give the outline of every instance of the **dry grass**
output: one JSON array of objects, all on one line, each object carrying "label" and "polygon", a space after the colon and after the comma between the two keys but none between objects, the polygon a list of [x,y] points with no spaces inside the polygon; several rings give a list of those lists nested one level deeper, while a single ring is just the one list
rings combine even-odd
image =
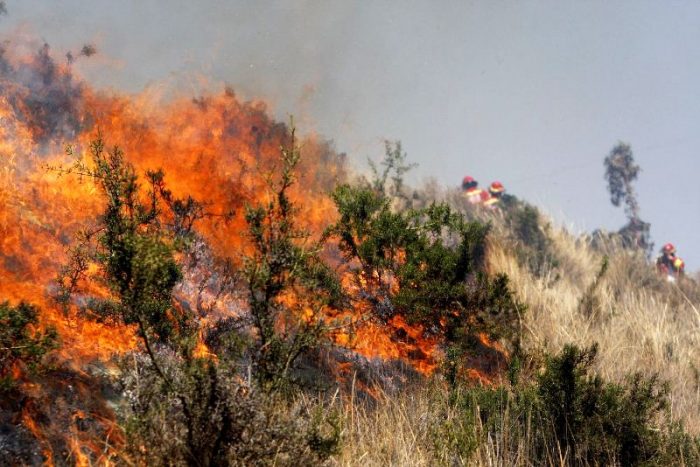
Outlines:
[{"label": "dry grass", "polygon": [[[558,268],[538,279],[519,264],[512,249],[518,246],[504,239],[505,229],[496,218],[489,256],[489,269],[493,272],[506,272],[510,277],[515,291],[529,307],[523,323],[524,345],[530,350],[556,352],[569,343],[585,346],[599,342],[599,358],[596,369],[606,380],[621,381],[630,373],[657,374],[670,384],[670,409],[672,418],[682,421],[691,434],[700,434],[700,318],[697,285],[691,284],[682,287],[664,282],[643,259],[613,246],[608,248],[609,268],[594,293],[596,306],[592,314],[581,312],[580,302],[599,270],[605,255],[592,247],[585,238],[576,238],[563,229],[553,229],[550,233],[559,263]],[[485,439],[468,460],[457,457],[444,458],[444,452],[434,446],[435,416],[448,423],[456,413],[440,395],[445,392],[436,386],[411,391],[398,397],[381,397],[373,407],[360,405],[349,399],[339,404],[345,418],[344,449],[333,461],[334,465],[352,466],[397,465],[528,465],[528,433],[520,433],[521,439],[518,443],[505,443],[503,437],[510,436],[507,429],[501,430],[500,438],[480,431],[480,426],[465,427],[479,434],[478,439]],[[566,452],[558,459],[549,459],[549,465],[564,465]]]},{"label": "dry grass", "polygon": [[345,422],[344,441],[344,449],[334,460],[334,465],[349,466],[372,466],[405,465],[426,466],[435,464],[429,434],[428,419],[433,413],[427,391],[419,391],[412,394],[407,394],[397,397],[381,396],[374,407],[357,403],[351,398],[341,402]]},{"label": "dry grass", "polygon": [[596,292],[599,308],[597,313],[586,315],[579,310],[579,303],[600,268],[604,254],[595,250],[584,240],[576,240],[564,230],[556,230],[552,234],[557,254],[560,259],[558,279],[553,278],[554,273],[538,280],[518,265],[512,254],[497,242],[493,243],[489,260],[491,269],[508,273],[519,296],[529,307],[524,322],[526,345],[531,349],[538,348],[556,352],[565,344],[572,343],[584,346],[597,342],[601,345],[597,370],[606,380],[619,381],[634,371],[648,375],[656,373],[671,384],[670,402],[672,417],[683,420],[689,432],[700,435],[700,315],[696,306],[679,286],[664,282],[643,259],[615,247],[609,249],[610,266]]},{"label": "dry grass", "polygon": [[[502,425],[494,434],[480,424],[477,407],[474,418],[476,423],[464,419],[464,412],[450,402],[446,388],[435,385],[428,385],[397,396],[382,395],[372,405],[358,404],[350,398],[339,400],[336,408],[342,411],[345,425],[343,435],[343,451],[331,460],[331,465],[344,466],[446,466],[463,465],[486,466],[534,466],[530,453],[532,446],[530,434],[536,429],[528,425],[524,432],[514,433],[511,426]],[[448,433],[464,433],[466,438],[485,441],[476,444],[473,450],[455,443],[463,441],[451,439]],[[548,459],[546,465],[551,467],[565,465],[566,453],[561,453],[561,457]],[[503,420],[509,420],[508,414],[504,414]]]}]

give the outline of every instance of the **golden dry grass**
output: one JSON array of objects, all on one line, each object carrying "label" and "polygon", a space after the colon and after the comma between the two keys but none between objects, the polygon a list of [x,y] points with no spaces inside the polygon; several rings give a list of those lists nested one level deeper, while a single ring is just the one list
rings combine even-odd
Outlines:
[{"label": "golden dry grass", "polygon": [[599,312],[589,316],[579,311],[579,302],[600,269],[604,254],[593,249],[585,239],[576,239],[560,228],[551,233],[557,256],[561,259],[556,281],[551,277],[555,272],[539,280],[520,267],[512,254],[497,241],[493,242],[489,259],[491,270],[508,273],[519,296],[529,307],[524,320],[525,343],[530,349],[539,348],[555,352],[569,342],[584,347],[597,341],[600,350],[597,370],[602,377],[614,381],[622,381],[629,373],[657,374],[671,385],[670,404],[672,416],[683,420],[689,432],[700,435],[700,314],[697,306],[678,285],[664,282],[643,259],[614,246],[608,249],[610,266],[596,292],[599,303]]},{"label": "golden dry grass", "polygon": [[[538,278],[519,265],[513,250],[519,246],[505,239],[507,231],[497,217],[489,249],[488,264],[490,271],[507,273],[519,298],[529,306],[523,322],[523,343],[527,350],[556,352],[569,343],[584,346],[597,342],[600,346],[596,371],[607,380],[622,381],[630,373],[657,374],[670,384],[670,413],[673,418],[681,421],[691,434],[700,435],[700,317],[698,297],[687,290],[698,291],[697,284],[688,284],[684,287],[666,283],[644,259],[614,246],[607,246],[606,252],[610,259],[609,268],[594,293],[597,301],[596,309],[589,315],[580,311],[580,302],[601,267],[605,254],[594,248],[585,237],[575,237],[563,229],[552,229],[549,233],[559,262],[558,267]],[[411,391],[398,397],[381,397],[375,407],[364,407],[347,400],[340,405],[345,418],[344,449],[333,461],[334,465],[350,466],[409,465],[532,465],[528,460],[527,432],[513,449],[497,437],[482,432],[480,439],[486,439],[468,460],[453,457],[447,460],[435,446],[430,417],[440,417],[448,422],[455,413],[446,400],[435,401],[436,387]],[[566,454],[548,461],[549,465],[564,465]],[[481,427],[465,427],[477,431]]]},{"label": "golden dry grass", "polygon": [[397,397],[380,396],[376,407],[370,407],[347,400],[341,403],[345,424],[343,449],[340,455],[333,459],[334,465],[347,466],[372,466],[405,465],[427,466],[434,464],[434,458],[429,438],[427,417],[433,414],[427,392],[419,391]]}]

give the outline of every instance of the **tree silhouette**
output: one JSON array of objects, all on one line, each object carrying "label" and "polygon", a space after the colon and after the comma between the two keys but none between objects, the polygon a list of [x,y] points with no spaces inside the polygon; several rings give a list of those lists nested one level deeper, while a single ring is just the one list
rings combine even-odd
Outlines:
[{"label": "tree silhouette", "polygon": [[605,177],[608,183],[608,189],[612,204],[617,207],[624,203],[624,210],[629,222],[619,231],[625,245],[629,247],[637,247],[649,253],[653,248],[650,237],[650,224],[641,220],[639,216],[639,205],[635,191],[632,184],[637,178],[641,168],[635,162],[630,145],[619,141],[604,160],[606,170]]}]

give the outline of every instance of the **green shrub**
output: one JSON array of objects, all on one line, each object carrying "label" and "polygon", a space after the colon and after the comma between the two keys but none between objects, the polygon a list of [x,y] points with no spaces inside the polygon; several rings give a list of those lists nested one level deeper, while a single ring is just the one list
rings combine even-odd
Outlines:
[{"label": "green shrub", "polygon": [[320,258],[321,245],[310,241],[310,235],[295,222],[298,208],[289,198],[288,191],[295,181],[295,171],[301,155],[292,129],[289,145],[281,150],[281,172],[278,180],[270,182],[270,202],[256,206],[248,206],[245,214],[252,251],[246,258],[243,272],[251,318],[248,323],[255,331],[250,350],[254,366],[254,374],[259,383],[267,388],[279,389],[291,382],[290,377],[295,363],[302,354],[320,345],[327,330],[323,310],[329,307],[337,307],[343,300],[342,288],[334,273]]},{"label": "green shrub", "polygon": [[549,270],[558,266],[558,261],[555,254],[553,244],[547,233],[549,226],[542,226],[542,220],[539,211],[535,207],[523,202],[512,203],[506,211],[506,221],[510,228],[512,239],[517,242],[516,255],[520,265],[527,267],[531,273],[538,277],[542,276]]},{"label": "green shrub", "polygon": [[[59,298],[67,308],[72,295],[85,281],[97,280],[109,287],[110,296],[89,301],[90,314],[108,323],[135,324],[143,348],[121,361],[125,400],[119,413],[127,435],[126,449],[130,457],[143,465],[266,465],[317,464],[334,452],[340,440],[336,419],[295,408],[276,394],[261,391],[237,373],[242,354],[254,347],[255,379],[264,380],[284,376],[298,355],[313,344],[318,328],[315,322],[311,332],[292,334],[278,331],[279,294],[291,286],[306,287],[324,280],[332,284],[329,271],[317,260],[316,253],[297,244],[298,232],[291,222],[294,207],[285,195],[298,152],[283,152],[285,165],[282,186],[273,202],[265,207],[249,209],[246,216],[256,251],[246,268],[253,315],[264,342],[256,347],[251,338],[240,332],[239,322],[222,321],[205,330],[190,307],[174,305],[173,290],[183,276],[175,252],[187,252],[194,237],[192,226],[204,214],[201,206],[191,198],[175,199],[165,187],[163,172],[147,172],[148,190],[142,189],[134,169],[117,146],[108,152],[101,138],[90,144],[91,163],[78,162],[68,171],[90,176],[102,193],[105,207],[94,229],[83,234],[70,262],[59,278]],[[199,358],[195,350],[201,337],[222,353],[216,358]],[[96,276],[87,274],[90,262],[100,270]],[[311,296],[320,301],[320,294]]]},{"label": "green shrub", "polygon": [[688,435],[678,423],[667,421],[668,387],[655,377],[644,377],[639,374],[630,375],[623,384],[607,382],[591,372],[597,353],[597,346],[583,349],[567,345],[559,354],[547,357],[543,372],[531,380],[521,382],[509,388],[454,387],[451,404],[461,414],[462,420],[437,425],[437,431],[444,441],[436,444],[436,457],[446,458],[438,449],[451,449],[456,457],[463,458],[468,451],[473,453],[488,441],[501,443],[503,462],[513,461],[508,456],[518,452],[537,465],[557,463],[564,458],[566,465],[668,465],[682,459],[686,465],[697,465],[700,460],[700,439]]},{"label": "green shrub", "polygon": [[[352,298],[367,303],[371,312],[371,318],[385,324],[398,314],[410,323],[421,325],[426,335],[438,335],[446,338],[449,344],[456,344],[456,350],[466,351],[479,333],[486,333],[493,337],[517,337],[518,319],[525,308],[516,301],[505,275],[490,277],[484,270],[485,243],[489,225],[469,220],[446,204],[436,202],[423,209],[397,209],[389,196],[380,189],[387,174],[379,182],[339,186],[332,195],[340,216],[339,220],[326,231],[326,237],[335,239],[354,275],[357,292]],[[400,185],[402,173],[396,173],[394,184]],[[394,167],[387,161],[387,168]]]},{"label": "green shrub", "polygon": [[20,365],[17,369],[21,371],[25,368],[31,371],[35,370],[47,352],[56,347],[58,338],[55,329],[49,328],[44,331],[38,330],[38,310],[35,306],[23,302],[13,307],[7,302],[1,302],[0,307],[0,394],[15,388],[15,382],[11,373],[15,366]]}]

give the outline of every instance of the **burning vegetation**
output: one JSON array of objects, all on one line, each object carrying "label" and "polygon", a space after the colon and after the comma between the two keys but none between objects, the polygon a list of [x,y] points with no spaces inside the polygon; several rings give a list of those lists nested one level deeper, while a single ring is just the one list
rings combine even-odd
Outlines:
[{"label": "burning vegetation", "polygon": [[[503,213],[476,214],[465,202],[439,202],[424,193],[409,194],[402,177],[411,168],[399,144],[387,144],[385,157],[370,180],[349,177],[344,156],[316,135],[297,139],[294,127],[272,120],[261,102],[241,102],[231,89],[194,99],[157,100],[151,96],[128,97],[96,91],[72,74],[73,53],[59,64],[45,44],[29,57],[3,49],[0,54],[0,333],[0,456],[14,464],[97,465],[308,465],[340,462],[348,406],[379,407],[384,397],[402,397],[412,386],[431,383],[450,401],[436,408],[430,421],[431,432],[444,434],[434,442],[434,461],[450,464],[469,462],[473,435],[439,418],[442,410],[463,411],[463,421],[499,429],[489,413],[473,420],[473,405],[515,411],[514,426],[532,416],[545,428],[534,437],[533,459],[550,459],[557,448],[571,464],[655,459],[660,449],[648,423],[665,407],[665,389],[656,379],[637,376],[629,386],[617,386],[588,375],[597,350],[568,347],[560,355],[535,357],[521,345],[524,311],[507,276],[488,267],[491,226],[510,229],[499,238],[518,246],[522,259],[540,278],[555,262],[551,239],[541,227],[538,211],[510,196]],[[604,425],[601,450],[575,439],[579,427],[593,439]],[[673,432],[685,455],[693,455],[691,437]],[[620,410],[631,414],[609,427],[608,415]],[[88,44],[76,56],[88,58],[97,50]],[[644,449],[633,451],[630,432]]]},{"label": "burning vegetation", "polygon": [[[129,462],[159,458],[219,465],[227,459],[246,459],[239,449],[259,440],[243,422],[246,409],[268,420],[262,408],[274,394],[289,394],[314,382],[314,388],[345,387],[362,368],[362,384],[370,398],[387,372],[407,382],[411,374],[431,376],[450,347],[507,335],[519,306],[510,294],[505,277],[489,278],[483,267],[485,227],[440,204],[418,210],[395,207],[401,191],[402,159],[387,151],[386,171],[371,183],[348,183],[343,156],[314,136],[297,143],[293,129],[270,119],[262,102],[240,102],[229,88],[219,95],[159,104],[144,97],[133,99],[97,92],[73,76],[69,62],[56,63],[47,44],[31,57],[1,53],[2,113],[1,259],[3,322],[13,323],[3,348],[3,382],[17,394],[7,406],[36,442],[2,449],[22,462]],[[175,441],[158,452],[152,447],[167,421]],[[330,453],[296,440],[307,455],[320,459]],[[307,431],[329,421],[309,419]],[[95,50],[87,45],[80,54],[89,57]],[[287,420],[280,429],[294,435]],[[496,373],[479,375],[489,382]],[[78,400],[64,393],[78,391]]]}]

